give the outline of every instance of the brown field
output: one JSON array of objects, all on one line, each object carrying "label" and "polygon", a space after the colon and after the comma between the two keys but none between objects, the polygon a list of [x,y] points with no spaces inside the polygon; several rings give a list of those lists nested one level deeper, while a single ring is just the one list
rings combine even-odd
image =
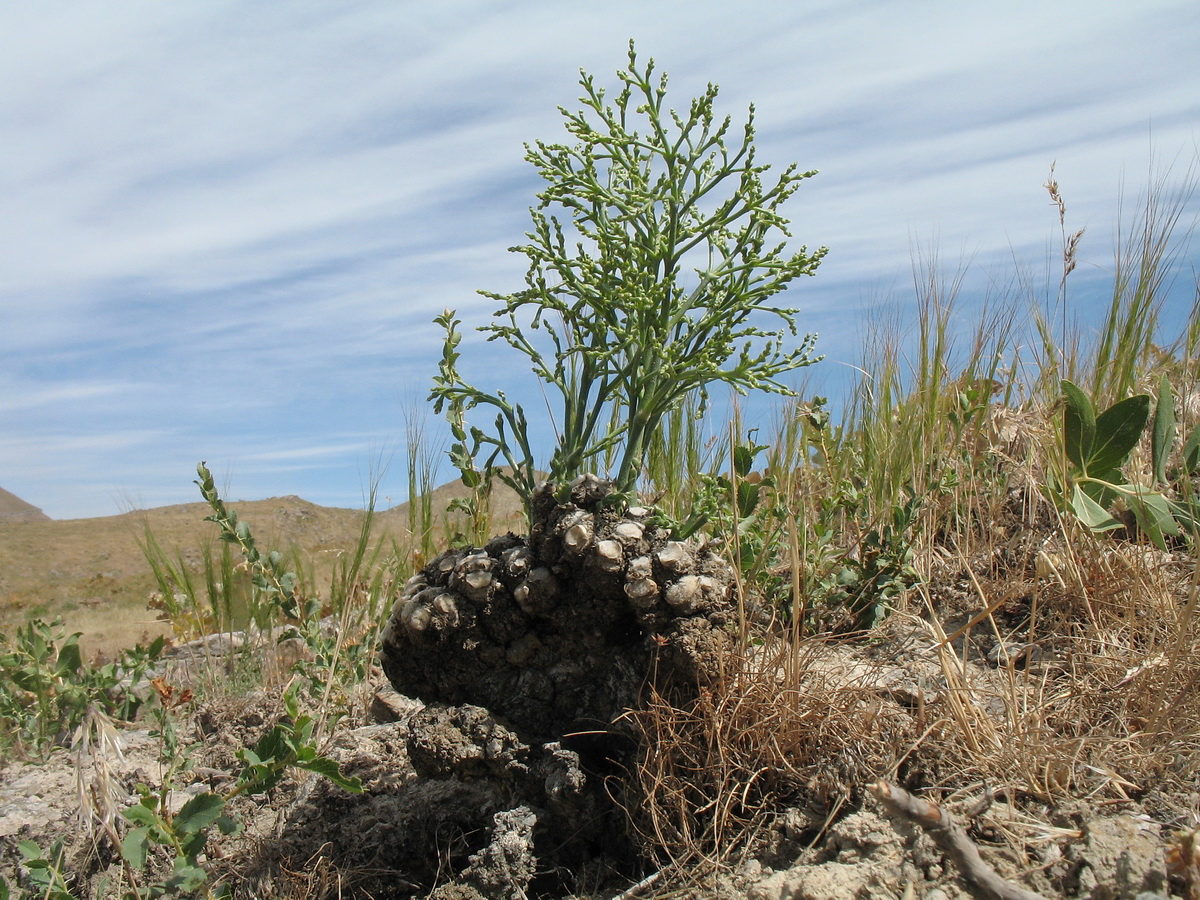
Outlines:
[{"label": "brown field", "polygon": [[[133,511],[115,516],[54,521],[7,491],[0,492],[0,631],[6,631],[28,619],[62,617],[68,630],[83,632],[81,643],[87,655],[108,654],[141,640],[169,633],[169,628],[146,603],[157,585],[140,543],[149,530],[171,557],[182,558],[195,573],[200,571],[205,548],[218,546],[218,526],[204,519],[212,511],[202,502]],[[326,584],[338,555],[354,548],[363,524],[364,510],[323,507],[292,496],[229,504],[251,527],[260,548],[295,551],[313,567],[313,589]],[[413,542],[409,529],[408,502],[376,514],[372,542],[383,541],[387,552],[410,553]],[[514,495],[498,488],[494,504],[496,529],[521,528],[521,514]],[[452,498],[466,494],[460,483],[454,481],[433,491],[432,501],[440,532],[455,525],[443,513]]]}]

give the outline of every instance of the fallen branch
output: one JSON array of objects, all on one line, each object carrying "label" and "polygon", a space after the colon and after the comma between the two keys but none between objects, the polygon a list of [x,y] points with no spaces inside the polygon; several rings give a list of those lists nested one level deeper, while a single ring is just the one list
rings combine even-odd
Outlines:
[{"label": "fallen branch", "polygon": [[881,779],[870,787],[870,791],[883,805],[886,811],[920,825],[954,863],[967,881],[977,889],[977,895],[988,900],[1047,900],[1043,896],[1008,883],[983,861],[978,849],[962,828],[955,823],[949,813],[935,805]]},{"label": "fallen branch", "polygon": [[663,870],[658,870],[627,889],[618,895],[611,898],[611,900],[632,900],[644,890],[656,883],[663,876]]}]

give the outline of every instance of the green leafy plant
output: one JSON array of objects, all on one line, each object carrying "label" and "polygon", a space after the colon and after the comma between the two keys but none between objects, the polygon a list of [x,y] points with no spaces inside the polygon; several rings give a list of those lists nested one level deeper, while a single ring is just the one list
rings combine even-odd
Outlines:
[{"label": "green leafy plant", "polygon": [[681,523],[671,523],[675,539],[686,539],[710,523],[719,535],[734,533],[741,535],[749,535],[758,523],[757,515],[763,489],[774,487],[770,476],[758,476],[753,472],[755,459],[769,447],[755,443],[756,429],[751,429],[745,443],[735,443],[732,453],[732,478],[719,474],[700,474],[690,514]]},{"label": "green leafy plant", "polygon": [[296,573],[285,566],[283,554],[276,550],[263,554],[258,548],[248,524],[239,520],[236,512],[226,507],[217,490],[212,476],[205,463],[201,461],[196,468],[199,478],[195,481],[214,513],[204,520],[216,523],[221,529],[220,539],[239,548],[251,573],[254,586],[272,599],[286,617],[298,620],[313,612],[311,604],[305,605],[297,589],[298,579]]},{"label": "green leafy plant", "polygon": [[241,750],[237,756],[245,765],[237,784],[227,799],[242,793],[258,794],[269,790],[277,784],[289,768],[296,768],[320,774],[350,793],[361,793],[362,787],[359,779],[342,776],[336,762],[320,753],[314,740],[314,717],[300,713],[298,693],[294,684],[284,692],[284,714],[270,731],[258,741],[254,747]]},{"label": "green leafy plant", "polygon": [[852,552],[842,555],[821,584],[819,592],[823,618],[840,628],[849,627],[856,630],[868,629],[880,622],[903,591],[921,579],[913,564],[912,531],[921,502],[921,498],[910,491],[903,498],[893,504],[883,517],[863,532]]},{"label": "green leafy plant", "polygon": [[[1176,437],[1174,399],[1168,380],[1161,380],[1156,404],[1147,393],[1119,400],[1098,415],[1088,395],[1070,381],[1062,380],[1064,453],[1068,464],[1065,480],[1052,482],[1050,487],[1053,498],[1091,531],[1101,533],[1123,528],[1126,524],[1109,511],[1119,499],[1127,505],[1142,532],[1160,547],[1165,547],[1167,537],[1180,534],[1179,524],[1194,525],[1194,511],[1190,505],[1173,500],[1162,490],[1167,480],[1166,465]],[[1151,468],[1156,487],[1131,483],[1122,471],[1151,422],[1154,405],[1151,439]],[[1185,470],[1195,471],[1200,455],[1200,425],[1186,439],[1183,452]]]},{"label": "green leafy plant", "polygon": [[[108,832],[119,845],[131,888],[122,895],[126,900],[143,900],[167,896],[220,896],[222,891],[212,891],[203,855],[215,828],[222,834],[235,834],[243,828],[241,822],[227,811],[231,800],[241,795],[261,795],[275,788],[291,768],[314,772],[353,794],[363,790],[360,779],[343,775],[336,761],[320,752],[314,735],[315,719],[300,710],[299,683],[293,681],[283,693],[283,714],[253,748],[245,748],[237,754],[244,766],[235,783],[225,792],[205,791],[189,799],[177,812],[171,812],[170,796],[180,788],[176,781],[190,766],[191,748],[181,748],[174,718],[175,710],[192,700],[189,691],[178,692],[160,680],[153,682],[160,702],[152,707],[165,772],[158,786],[136,785],[138,800],[121,812],[129,827],[119,842],[115,829]],[[19,843],[24,868],[39,897],[75,900],[68,877],[63,840],[59,840],[46,852],[32,840]],[[165,847],[172,861],[170,874],[159,878],[146,877],[153,847]],[[0,900],[11,890],[0,878]]]},{"label": "green leafy plant", "polygon": [[[67,877],[64,873],[66,869],[64,841],[60,838],[54,842],[48,850],[43,850],[37,842],[30,840],[18,841],[18,849],[23,859],[23,866],[36,893],[34,895],[45,900],[76,900]],[[7,900],[10,890],[5,880],[0,877],[0,900]]]},{"label": "green leafy plant", "polygon": [[192,798],[174,815],[163,812],[158,794],[144,785],[138,785],[140,800],[123,811],[123,815],[131,825],[121,845],[122,858],[137,871],[146,869],[151,845],[167,846],[174,853],[173,872],[165,879],[153,882],[128,896],[140,898],[195,894],[205,885],[208,875],[199,858],[207,845],[210,828],[215,825],[223,834],[232,834],[240,829],[240,823],[223,813],[227,799],[212,792],[202,793]]},{"label": "green leafy plant", "polygon": [[[373,661],[376,629],[382,613],[381,606],[397,576],[397,560],[381,560],[382,544],[371,545],[375,497],[373,490],[355,547],[335,564],[328,603],[302,589],[303,581],[286,563],[280,551],[261,552],[248,523],[239,519],[236,512],[225,505],[204,462],[197,466],[199,488],[214,513],[205,518],[221,527],[220,539],[241,549],[255,591],[267,600],[251,597],[250,606],[255,610],[272,603],[286,625],[279,633],[278,641],[300,638],[309,653],[292,667],[305,678],[311,695],[320,701],[322,730],[336,720],[344,710],[334,709],[344,701],[345,687],[363,682]],[[336,625],[325,622],[325,613],[337,615]]]},{"label": "green leafy plant", "polygon": [[253,747],[240,750],[237,757],[245,765],[234,785],[224,793],[207,791],[190,798],[177,813],[171,814],[168,802],[178,769],[175,761],[181,757],[170,712],[173,703],[160,691],[163,700],[159,722],[168,771],[157,791],[144,784],[138,786],[139,800],[121,813],[131,826],[121,842],[122,857],[134,870],[143,871],[147,866],[151,846],[165,846],[173,858],[172,873],[164,879],[151,882],[128,896],[138,898],[196,894],[206,887],[209,874],[201,859],[215,826],[222,835],[241,831],[241,822],[227,813],[227,806],[237,795],[260,795],[273,789],[291,768],[310,771],[326,778],[350,793],[362,792],[361,780],[343,775],[336,761],[320,753],[314,737],[314,717],[300,712],[298,682],[291,683],[283,694],[283,715]]},{"label": "green leafy plant", "polygon": [[10,742],[43,755],[57,745],[66,745],[85,719],[89,706],[95,705],[108,715],[124,720],[134,719],[144,699],[136,688],[166,647],[162,637],[145,646],[139,645],[124,651],[118,661],[95,667],[84,662],[78,643],[81,633],[67,634],[60,619],[49,623],[36,618],[16,629],[11,637],[0,633],[0,718],[5,736],[0,743]]},{"label": "green leafy plant", "polygon": [[[477,329],[523,354],[554,401],[557,442],[549,464],[549,479],[561,485],[617,449],[615,480],[619,492],[633,491],[641,474],[647,449],[665,417],[695,391],[705,400],[710,385],[724,384],[743,394],[752,388],[791,395],[781,376],[812,363],[813,334],[786,350],[785,332],[797,335],[796,310],[773,305],[772,299],[797,277],[814,273],[826,250],[786,252],[787,224],[779,208],[812,173],[791,164],[771,184],[763,181],[768,168],[755,159],[753,107],[737,141],[731,138],[731,118],[718,119],[713,111],[718,88],[711,86],[682,112],[665,107],[666,77],[655,78],[653,61],[640,68],[631,42],[628,66],[617,74],[623,87],[611,97],[584,72],[581,112],[562,112],[574,145],[535,143],[525,155],[549,185],[538,196],[527,244],[512,249],[529,258],[525,289],[513,294],[481,293],[501,303],[496,322]],[[527,500],[538,479],[526,412],[501,391],[490,393],[465,382],[459,370],[461,334],[453,310],[434,320],[446,330],[443,355],[431,398],[450,423],[454,442],[449,455],[470,488],[496,474]],[[465,412],[481,405],[497,412],[492,432],[467,425]],[[783,323],[776,331],[763,327],[772,318]]]}]

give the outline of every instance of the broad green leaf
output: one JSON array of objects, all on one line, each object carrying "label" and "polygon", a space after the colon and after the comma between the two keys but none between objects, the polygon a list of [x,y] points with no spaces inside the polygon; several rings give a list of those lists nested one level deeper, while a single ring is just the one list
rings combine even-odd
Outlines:
[{"label": "broad green leaf", "polygon": [[190,799],[181,809],[175,819],[175,829],[184,834],[196,833],[201,831],[214,823],[223,813],[225,802],[224,798],[212,792],[204,792]]},{"label": "broad green leaf", "polygon": [[1167,499],[1160,493],[1140,489],[1129,496],[1129,501],[1141,530],[1161,549],[1166,550],[1165,536],[1174,536],[1180,532],[1173,517],[1171,507]]},{"label": "broad green leaf", "polygon": [[1185,442],[1182,454],[1184,468],[1188,474],[1200,474],[1200,423],[1198,423],[1188,436]]},{"label": "broad green leaf", "polygon": [[205,870],[183,859],[177,859],[172,876],[166,880],[165,885],[169,890],[175,893],[192,894],[198,891],[207,879],[207,874]]},{"label": "broad green leaf", "polygon": [[1091,400],[1073,383],[1064,379],[1061,383],[1064,397],[1064,430],[1065,446],[1067,457],[1078,469],[1086,471],[1086,461],[1091,454],[1095,433],[1095,415]]},{"label": "broad green leaf", "polygon": [[1072,499],[1072,508],[1079,520],[1088,528],[1093,531],[1100,532],[1113,530],[1122,527],[1122,523],[1111,516],[1108,511],[1089,496],[1077,484]]},{"label": "broad green leaf", "polygon": [[323,776],[350,793],[362,793],[363,789],[361,781],[358,777],[345,776],[341,773],[337,762],[328,757],[319,757],[304,766],[305,769]]},{"label": "broad green leaf", "polygon": [[205,847],[207,842],[207,836],[204,830],[199,831],[178,836],[180,853],[189,861],[194,862]]},{"label": "broad green leaf", "polygon": [[733,452],[734,469],[737,476],[743,478],[749,475],[753,468],[754,460],[759,454],[768,447],[757,445],[753,442],[754,429],[748,437],[750,438],[746,444],[735,445]]},{"label": "broad green leaf", "polygon": [[1152,440],[1152,469],[1155,482],[1161,484],[1166,482],[1166,462],[1174,443],[1176,435],[1176,422],[1174,396],[1168,378],[1164,374],[1160,381],[1155,413]]},{"label": "broad green leaf", "polygon": [[137,825],[150,826],[155,824],[157,820],[154,811],[142,803],[138,803],[131,806],[122,811],[122,816],[133,824]]},{"label": "broad green leaf", "polygon": [[1169,501],[1173,517],[1182,526],[1194,534],[1200,531],[1200,505],[1194,497],[1191,501]]},{"label": "broad green leaf", "polygon": [[1114,404],[1097,418],[1095,424],[1095,441],[1092,451],[1087,457],[1085,469],[1089,474],[1106,472],[1120,468],[1128,459],[1141,437],[1149,420],[1151,397],[1143,394],[1128,398]]},{"label": "broad green leaf", "polygon": [[760,492],[760,484],[747,481],[739,481],[737,488],[737,502],[739,517],[746,518],[753,514],[758,505]]},{"label": "broad green leaf", "polygon": [[79,671],[83,665],[81,652],[77,642],[82,633],[76,633],[68,638],[59,650],[55,670],[55,674],[60,677],[68,675]]},{"label": "broad green leaf", "polygon": [[222,834],[229,835],[240,833],[243,828],[242,822],[237,819],[230,816],[223,815],[217,819],[215,823]]},{"label": "broad green leaf", "polygon": [[1118,472],[1111,472],[1100,478],[1095,478],[1079,483],[1078,487],[1088,497],[1101,507],[1106,509],[1110,507],[1118,497],[1118,488],[1126,483],[1122,475]]},{"label": "broad green leaf", "polygon": [[121,854],[134,869],[140,870],[145,867],[149,841],[148,840],[149,830],[143,827],[130,830],[122,841]]}]

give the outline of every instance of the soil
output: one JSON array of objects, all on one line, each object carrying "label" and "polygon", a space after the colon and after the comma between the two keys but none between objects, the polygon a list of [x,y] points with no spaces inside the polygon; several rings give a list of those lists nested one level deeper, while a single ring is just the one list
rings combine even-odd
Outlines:
[{"label": "soil", "polygon": [[[851,735],[814,732],[816,762],[794,758],[796,772],[813,772],[787,790],[756,787],[757,772],[726,786],[713,802],[758,791],[767,801],[749,839],[716,863],[701,853],[665,865],[660,845],[630,825],[640,818],[631,772],[653,754],[625,714],[652,693],[696,711],[711,703],[731,665],[729,643],[713,638],[729,628],[732,578],[702,544],[675,546],[636,508],[612,512],[594,485],[583,483],[563,502],[544,496],[529,539],[508,535],[482,548],[453,551],[432,561],[403,591],[383,632],[382,664],[324,749],[366,789],[351,795],[323,777],[294,772],[263,798],[238,797],[229,807],[245,830],[211,838],[204,860],[213,882],[229,885],[234,897],[343,897],[531,900],[536,897],[803,900],[810,898],[952,898],[980,896],[924,827],[888,816],[866,788],[880,775],[930,786],[987,864],[1009,884],[1047,898],[1084,897],[1102,900],[1188,897],[1196,861],[1176,830],[1194,826],[1196,787],[1171,778],[1135,789],[1114,772],[1090,771],[1071,790],[1034,792],[970,781],[954,749],[938,744],[943,759],[914,749],[950,716],[962,686],[945,680],[947,651],[959,661],[980,735],[1005,718],[1015,672],[1030,684],[1065,685],[1070,645],[1027,634],[1022,591],[1015,589],[991,638],[956,624],[955,590],[986,575],[946,571],[934,587],[942,633],[917,616],[895,616],[865,640],[805,643],[801,692],[763,709],[783,722],[793,703],[796,722],[862,723]],[[44,848],[63,837],[75,895],[87,898],[121,878],[120,860],[104,830],[126,828],[116,812],[134,800],[138,783],[157,787],[164,777],[158,739],[137,722],[120,730],[121,751],[57,752],[43,763],[7,763],[0,770],[0,873],[12,884],[29,887],[17,842],[34,839]],[[167,801],[176,810],[196,794],[227,789],[239,767],[236,751],[256,742],[282,714],[279,687],[196,703],[180,711],[191,767],[179,776]],[[179,689],[205,680],[184,646],[157,673]],[[770,689],[775,664],[766,635],[737,664]],[[877,770],[868,742],[882,744],[904,772]],[[669,798],[672,784],[682,800],[693,787],[681,780],[658,785]],[[155,856],[148,876],[163,877],[170,860]],[[264,657],[287,650],[269,640],[260,645]]]},{"label": "soil", "polygon": [[[870,798],[843,812],[813,845],[811,820],[802,809],[779,809],[756,851],[731,868],[645,878],[648,870],[611,850],[550,867],[536,849],[553,813],[521,803],[512,780],[500,777],[521,755],[520,745],[480,709],[471,722],[450,722],[445,709],[395,695],[378,672],[375,711],[343,721],[328,749],[346,775],[361,778],[365,792],[351,795],[319,776],[289,777],[264,799],[235,801],[232,811],[246,823],[244,832],[211,841],[207,854],[210,871],[233,885],[235,896],[334,896],[383,897],[493,898],[544,897],[615,897],[641,881],[645,889],[622,896],[643,898],[683,881],[678,896],[707,900],[815,900],[819,898],[962,898],[976,896],[926,833],[908,821],[890,820]],[[1166,829],[1134,804],[1107,810],[1079,802],[1049,809],[997,802],[969,822],[985,861],[1006,878],[1048,897],[1141,898],[1185,896],[1183,883],[1169,879],[1165,857]],[[43,763],[8,763],[0,769],[0,873],[14,885],[25,883],[16,842],[34,839],[44,848],[65,836],[76,895],[89,898],[104,878],[118,878],[118,862],[99,834],[93,841],[79,818],[79,786],[107,785],[117,808],[131,802],[135,785],[161,783],[160,742],[145,728],[121,729],[121,755],[78,757],[63,749]],[[279,696],[262,693],[219,704],[199,705],[187,721],[187,738],[196,742],[194,765],[170,796],[175,810],[197,793],[227,787],[236,749],[254,743],[278,717]],[[472,760],[467,769],[412,760],[416,755]],[[842,650],[828,669],[848,674],[847,664],[871,665]],[[428,735],[439,733],[458,736],[431,750]],[[1004,835],[1023,834],[1017,845]],[[559,781],[571,781],[567,765]]]}]

